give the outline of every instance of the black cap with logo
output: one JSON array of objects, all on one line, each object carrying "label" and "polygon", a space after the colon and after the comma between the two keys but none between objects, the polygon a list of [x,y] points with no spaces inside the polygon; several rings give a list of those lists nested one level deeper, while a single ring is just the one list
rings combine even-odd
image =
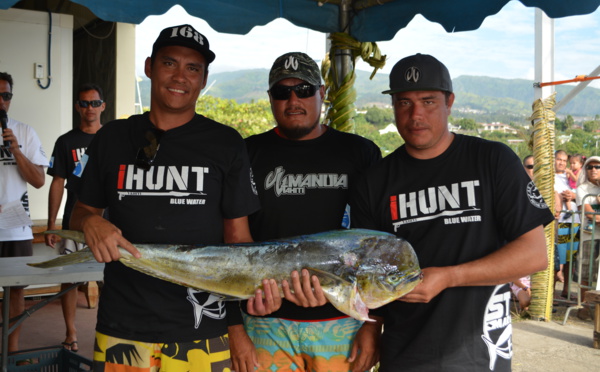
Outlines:
[{"label": "black cap with logo", "polygon": [[271,88],[278,82],[284,79],[291,78],[296,78],[307,82],[312,85],[321,86],[320,69],[314,60],[306,54],[301,52],[291,52],[282,55],[275,60],[269,74],[269,88]]},{"label": "black cap with logo", "polygon": [[206,62],[209,64],[215,60],[215,54],[209,49],[209,43],[205,36],[200,33],[189,24],[184,25],[169,27],[161,31],[153,46],[151,58],[153,59],[160,48],[168,46],[181,46],[190,48],[195,50],[202,54],[206,58]]},{"label": "black cap with logo", "polygon": [[448,92],[452,92],[452,81],[448,70],[444,64],[431,55],[417,54],[402,59],[394,65],[389,77],[390,81],[390,89],[382,92],[384,94],[393,94],[398,92],[415,91],[425,91],[436,90]]}]

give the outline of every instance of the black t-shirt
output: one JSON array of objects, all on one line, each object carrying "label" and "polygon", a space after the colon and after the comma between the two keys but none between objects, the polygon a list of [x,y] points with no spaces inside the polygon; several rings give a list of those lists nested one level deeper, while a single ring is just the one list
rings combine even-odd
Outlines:
[{"label": "black t-shirt", "polygon": [[[215,244],[223,242],[223,220],[243,217],[257,210],[259,205],[251,180],[251,173],[244,141],[234,129],[197,115],[187,124],[162,133],[152,168],[148,170],[135,166],[138,150],[150,143],[145,138],[148,131],[155,131],[146,114],[108,123],[98,132],[89,147],[80,186],[79,197],[83,203],[96,208],[109,208],[111,222],[121,229],[125,238],[134,243],[177,244]],[[162,342],[189,341],[216,337],[226,333],[225,305],[208,293],[195,291],[179,285],[157,279],[128,268],[117,261],[106,265],[104,276],[105,283],[100,297],[97,331],[111,336],[147,342]],[[232,316],[239,302],[227,302],[227,317]]]},{"label": "black t-shirt", "polygon": [[49,166],[46,173],[51,176],[57,176],[66,180],[67,196],[64,210],[62,226],[63,229],[69,229],[69,221],[71,213],[77,199],[69,184],[71,182],[71,176],[76,168],[81,167],[81,159],[94,136],[94,134],[85,133],[78,128],[75,128],[59,137],[56,142],[54,147]]},{"label": "black t-shirt", "polygon": [[[353,226],[391,232],[413,244],[422,267],[441,267],[468,262],[488,255],[514,239],[538,226],[552,221],[553,217],[545,203],[541,202],[539,191],[525,173],[518,157],[506,145],[456,134],[451,146],[442,154],[434,159],[422,160],[413,158],[401,147],[368,172],[359,182],[351,200]],[[395,301],[379,309],[377,313],[385,318],[380,372],[397,371],[400,365],[403,371],[509,371],[512,352],[510,316],[510,290],[508,285],[448,288],[426,304],[414,304]]]},{"label": "black t-shirt", "polygon": [[[309,234],[342,228],[349,195],[349,188],[359,175],[363,171],[381,159],[381,152],[374,143],[362,137],[328,128],[326,132],[315,139],[298,141],[288,140],[280,136],[273,130],[250,137],[246,141],[262,208],[249,217],[251,231],[254,240],[259,241]],[[282,308],[268,317],[274,317],[301,320],[329,319],[345,315],[329,304],[318,308],[301,308],[284,299]]]}]

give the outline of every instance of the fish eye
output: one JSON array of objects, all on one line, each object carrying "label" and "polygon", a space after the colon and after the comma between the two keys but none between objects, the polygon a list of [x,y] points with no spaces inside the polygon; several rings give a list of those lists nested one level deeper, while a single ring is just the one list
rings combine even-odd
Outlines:
[{"label": "fish eye", "polygon": [[391,284],[394,285],[401,281],[402,277],[399,273],[394,273],[387,275],[386,281]]}]

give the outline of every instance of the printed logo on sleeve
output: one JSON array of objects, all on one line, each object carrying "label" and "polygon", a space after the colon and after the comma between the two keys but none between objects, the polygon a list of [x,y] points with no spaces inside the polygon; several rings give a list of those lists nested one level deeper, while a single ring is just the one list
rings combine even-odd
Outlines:
[{"label": "printed logo on sleeve", "polygon": [[532,205],[540,209],[547,209],[548,207],[542,196],[533,181],[530,181],[527,186],[527,195],[529,200]]}]

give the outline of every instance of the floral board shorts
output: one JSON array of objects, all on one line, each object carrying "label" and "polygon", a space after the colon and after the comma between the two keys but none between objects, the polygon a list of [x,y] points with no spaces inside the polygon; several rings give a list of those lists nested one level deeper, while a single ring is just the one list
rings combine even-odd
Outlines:
[{"label": "floral board shorts", "polygon": [[112,337],[96,332],[93,367],[93,372],[157,372],[161,371],[178,372],[231,372],[231,366],[229,346],[229,340],[227,335],[210,339],[188,342],[166,343],[150,343],[128,340]]},{"label": "floral board shorts", "polygon": [[355,335],[363,323],[351,317],[347,317],[317,321],[294,321],[280,318],[254,317],[243,314],[246,331],[254,343],[257,351],[259,365],[258,372],[286,371],[318,371],[350,371],[351,367],[348,360]]}]

